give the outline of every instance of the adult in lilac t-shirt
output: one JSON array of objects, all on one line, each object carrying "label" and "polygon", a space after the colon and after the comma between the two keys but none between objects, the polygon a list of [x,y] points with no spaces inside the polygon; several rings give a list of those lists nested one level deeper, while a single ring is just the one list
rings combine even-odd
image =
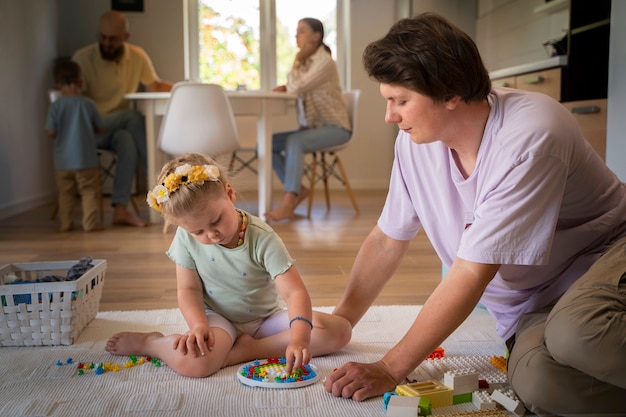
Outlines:
[{"label": "adult in lilac t-shirt", "polygon": [[423,229],[449,271],[420,311],[405,337],[376,364],[348,363],[328,376],[324,387],[335,395],[361,400],[393,389],[468,316],[479,300],[496,319],[497,329],[510,351],[508,381],[529,410],[539,414],[623,413],[626,381],[626,188],[585,140],[575,119],[562,105],[546,95],[491,87],[488,75],[472,39],[438,15],[428,13],[398,22],[385,37],[369,45],[364,52],[364,66],[369,75],[380,83],[380,90],[387,103],[385,120],[399,127],[388,196],[377,225],[363,244],[354,265],[347,289],[334,312],[356,324],[393,274],[419,229]]},{"label": "adult in lilac t-shirt", "polygon": [[545,95],[508,89],[494,89],[487,97],[490,109],[473,173],[466,179],[456,166],[452,150],[441,142],[416,145],[408,133],[401,131],[396,139],[395,156],[388,197],[377,226],[390,238],[410,241],[421,227],[425,230],[438,255],[448,267],[457,257],[477,263],[502,265],[480,299],[497,321],[497,331],[505,340],[511,337],[521,314],[545,307],[559,296],[626,231],[626,196],[621,183],[582,136],[579,128],[566,108]]}]

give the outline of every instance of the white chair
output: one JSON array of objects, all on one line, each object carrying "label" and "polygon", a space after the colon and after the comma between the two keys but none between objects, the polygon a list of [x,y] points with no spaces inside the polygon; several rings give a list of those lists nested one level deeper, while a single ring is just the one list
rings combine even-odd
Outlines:
[{"label": "white chair", "polygon": [[240,142],[240,147],[231,154],[228,168],[230,175],[234,176],[246,169],[258,175],[258,171],[254,164],[257,159],[257,118],[254,116],[235,116]]},{"label": "white chair", "polygon": [[[229,99],[220,85],[192,82],[178,82],[173,86],[161,124],[158,140],[159,149],[170,155],[179,155],[189,152],[200,153],[216,158],[221,155],[231,153],[240,147],[238,132]],[[164,233],[168,231],[169,225],[166,221],[163,228]]]},{"label": "white chair", "polygon": [[[333,177],[342,183],[345,187],[355,211],[359,214],[359,209],[343,165],[339,157],[338,152],[346,148],[355,136],[357,125],[357,107],[360,94],[360,90],[350,90],[342,93],[342,97],[348,111],[350,117],[352,128],[351,136],[349,140],[343,144],[327,148],[316,152],[312,152],[312,161],[305,170],[305,175],[309,175],[310,189],[310,193],[308,199],[307,217],[310,218],[312,209],[315,185],[319,180],[323,181],[326,201],[326,209],[330,210],[330,197],[329,193],[328,180]],[[321,174],[317,175],[317,167],[319,164],[322,170]]]},{"label": "white chair", "polygon": [[178,82],[173,87],[161,124],[158,141],[159,148],[164,152],[170,155],[179,155],[189,152],[201,153],[214,157],[233,152],[240,147],[238,133],[229,99],[220,85],[191,82]]}]

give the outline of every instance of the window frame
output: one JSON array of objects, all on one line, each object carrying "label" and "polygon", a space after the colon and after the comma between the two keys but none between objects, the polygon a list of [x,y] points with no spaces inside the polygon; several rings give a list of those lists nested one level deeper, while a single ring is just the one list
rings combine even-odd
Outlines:
[{"label": "window frame", "polygon": [[[276,5],[275,0],[259,0],[260,28],[260,91],[271,91],[276,84]],[[184,14],[184,75],[186,80],[199,80],[199,53],[198,0],[183,0]],[[350,51],[348,39],[349,17],[348,13],[350,0],[337,0],[337,54],[335,58],[339,73],[340,83],[345,90],[348,85],[349,64]]]}]

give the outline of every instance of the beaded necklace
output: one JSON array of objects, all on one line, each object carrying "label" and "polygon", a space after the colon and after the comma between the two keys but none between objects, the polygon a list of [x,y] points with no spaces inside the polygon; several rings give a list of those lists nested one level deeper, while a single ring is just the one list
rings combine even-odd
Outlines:
[{"label": "beaded necklace", "polygon": [[237,247],[242,245],[244,241],[244,237],[248,222],[248,219],[244,212],[240,210],[237,210],[239,213],[241,217],[241,229],[238,235],[239,238],[237,242]]}]

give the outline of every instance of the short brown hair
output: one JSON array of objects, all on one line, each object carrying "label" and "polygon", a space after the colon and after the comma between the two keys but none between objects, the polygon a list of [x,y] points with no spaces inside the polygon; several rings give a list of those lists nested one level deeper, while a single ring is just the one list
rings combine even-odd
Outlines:
[{"label": "short brown hair", "polygon": [[363,65],[369,76],[380,83],[400,85],[441,102],[446,101],[458,95],[465,102],[485,100],[491,89],[491,82],[476,45],[468,35],[441,16],[434,13],[425,13],[410,18],[402,19],[392,26],[387,35],[380,39],[369,44],[363,53]]},{"label": "short brown hair", "polygon": [[67,85],[78,84],[81,78],[81,70],[78,64],[67,57],[63,57],[55,59],[53,70],[53,75],[55,83],[60,86]]}]

